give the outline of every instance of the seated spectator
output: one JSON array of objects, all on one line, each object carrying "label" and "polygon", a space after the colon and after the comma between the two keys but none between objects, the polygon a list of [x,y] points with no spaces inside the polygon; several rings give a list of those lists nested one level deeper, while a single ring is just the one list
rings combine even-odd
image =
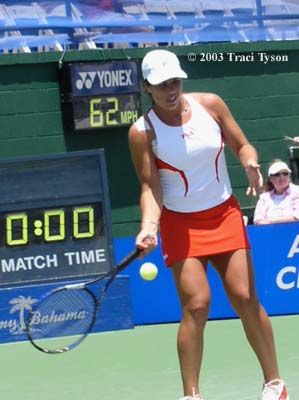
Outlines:
[{"label": "seated spectator", "polygon": [[[117,34],[136,33],[141,32],[141,33],[154,31],[154,27],[149,25],[148,23],[142,23],[133,15],[127,14],[123,7],[123,2],[120,0],[103,0],[99,2],[99,0],[73,0],[73,6],[75,6],[82,21],[88,21],[94,23],[94,27],[88,29],[91,33],[108,34]],[[124,43],[111,43],[109,47],[124,47]],[[101,34],[98,39],[96,35],[89,35],[92,40],[101,42]],[[124,35],[124,41],[127,42],[129,38]]]},{"label": "seated spectator", "polygon": [[[135,16],[127,14],[123,7],[123,2],[120,0],[101,0],[99,3],[99,0],[79,0],[74,0],[73,3],[81,14],[81,16],[83,19],[96,22],[97,21],[100,23],[103,18],[109,19],[112,25],[106,28],[110,31],[108,32],[114,33],[125,32],[125,33],[138,31],[137,32],[143,31],[142,32],[152,31],[154,27],[151,27],[147,24],[139,26],[138,23],[138,18],[135,18]],[[113,21],[119,22],[123,21],[123,24],[118,23],[114,26],[113,26]]]},{"label": "seated spectator", "polygon": [[100,3],[99,0],[81,0],[77,1],[72,1],[81,12],[86,19],[93,20],[102,16],[116,14],[114,13],[119,12],[118,3],[114,0],[102,0]]},{"label": "seated spectator", "polygon": [[266,184],[266,191],[262,194],[261,194],[256,206],[254,216],[254,224],[268,224],[284,222],[291,222],[299,219],[299,186],[292,183],[291,180],[291,171],[286,163],[279,159],[275,159],[270,163],[268,171],[268,178]]}]

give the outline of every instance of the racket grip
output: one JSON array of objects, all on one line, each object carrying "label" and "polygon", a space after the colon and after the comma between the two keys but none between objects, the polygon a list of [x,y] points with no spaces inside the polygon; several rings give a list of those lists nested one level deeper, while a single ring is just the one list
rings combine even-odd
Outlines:
[{"label": "racket grip", "polygon": [[122,260],[116,267],[117,272],[121,271],[122,270],[138,257],[141,254],[142,250],[138,248],[135,248],[132,252],[123,259]]}]

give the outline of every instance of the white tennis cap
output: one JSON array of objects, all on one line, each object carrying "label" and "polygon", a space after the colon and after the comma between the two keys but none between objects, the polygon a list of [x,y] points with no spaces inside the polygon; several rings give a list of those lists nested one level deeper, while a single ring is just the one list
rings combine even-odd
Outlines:
[{"label": "white tennis cap", "polygon": [[268,176],[275,174],[281,171],[289,171],[287,172],[291,173],[291,171],[287,164],[285,162],[281,161],[276,161],[278,162],[274,162],[269,168],[268,171]]},{"label": "white tennis cap", "polygon": [[143,59],[142,64],[142,72],[144,80],[147,80],[150,84],[155,85],[159,84],[169,79],[178,78],[187,78],[187,74],[181,69],[180,63],[178,57],[173,53],[167,50],[157,49],[158,50],[153,50],[147,53]]}]

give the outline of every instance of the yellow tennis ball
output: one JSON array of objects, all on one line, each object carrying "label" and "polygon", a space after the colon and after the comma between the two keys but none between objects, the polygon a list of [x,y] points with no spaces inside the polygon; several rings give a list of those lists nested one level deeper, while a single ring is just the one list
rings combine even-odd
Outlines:
[{"label": "yellow tennis ball", "polygon": [[142,279],[147,280],[145,281],[150,281],[155,279],[158,273],[158,269],[155,264],[154,264],[150,262],[145,262],[140,268],[139,272]]}]

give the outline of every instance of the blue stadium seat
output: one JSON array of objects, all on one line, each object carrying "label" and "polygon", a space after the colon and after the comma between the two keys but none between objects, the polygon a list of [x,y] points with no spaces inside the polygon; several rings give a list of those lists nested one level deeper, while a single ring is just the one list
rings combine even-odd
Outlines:
[{"label": "blue stadium seat", "polygon": [[199,42],[233,42],[275,40],[294,40],[299,38],[299,1],[291,0],[261,0],[262,8],[258,7],[257,0],[89,0],[0,0],[0,36],[2,51],[6,50],[19,43],[13,52],[47,51],[52,50],[62,51],[69,48],[88,49],[96,49],[100,47],[132,47],[149,45],[167,45],[171,43],[188,44]]}]

